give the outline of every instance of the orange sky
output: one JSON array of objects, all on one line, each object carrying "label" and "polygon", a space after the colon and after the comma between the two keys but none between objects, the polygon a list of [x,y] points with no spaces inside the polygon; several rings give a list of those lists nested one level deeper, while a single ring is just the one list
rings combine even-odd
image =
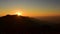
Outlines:
[{"label": "orange sky", "polygon": [[[0,0],[0,16],[3,16],[9,14],[13,14],[18,11],[22,11],[22,15],[25,16],[52,16],[59,15],[60,17],[60,1],[56,0],[48,0],[50,1],[46,0],[45,1],[39,0],[5,0],[7,1],[3,0]],[[16,10],[17,10],[17,11],[16,12]]]}]

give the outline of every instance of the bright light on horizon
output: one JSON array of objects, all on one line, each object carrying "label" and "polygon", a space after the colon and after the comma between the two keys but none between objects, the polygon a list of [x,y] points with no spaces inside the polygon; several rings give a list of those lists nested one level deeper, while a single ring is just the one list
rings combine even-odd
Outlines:
[{"label": "bright light on horizon", "polygon": [[17,11],[15,14],[19,16],[23,15],[22,14],[21,11]]}]

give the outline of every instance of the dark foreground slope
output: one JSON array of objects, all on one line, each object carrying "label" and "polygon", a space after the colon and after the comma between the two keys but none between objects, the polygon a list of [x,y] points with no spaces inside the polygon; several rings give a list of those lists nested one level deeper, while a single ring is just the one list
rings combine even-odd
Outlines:
[{"label": "dark foreground slope", "polygon": [[22,16],[12,15],[6,15],[8,16],[0,17],[0,30],[1,34],[20,34],[18,33],[23,34],[58,34],[60,30],[59,29],[54,27],[47,24],[41,24],[43,23],[47,23],[43,21],[42,21],[32,18]]}]

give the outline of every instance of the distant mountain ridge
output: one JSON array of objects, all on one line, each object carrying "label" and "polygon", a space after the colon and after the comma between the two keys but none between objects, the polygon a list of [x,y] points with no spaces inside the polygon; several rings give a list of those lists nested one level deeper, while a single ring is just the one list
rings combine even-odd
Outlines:
[{"label": "distant mountain ridge", "polygon": [[52,23],[60,23],[60,16],[45,16],[41,17],[34,17],[40,20],[46,21]]}]

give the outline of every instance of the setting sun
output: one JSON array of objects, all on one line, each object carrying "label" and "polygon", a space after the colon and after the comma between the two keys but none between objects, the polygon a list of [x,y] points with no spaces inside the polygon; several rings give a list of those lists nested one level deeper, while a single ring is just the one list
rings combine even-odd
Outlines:
[{"label": "setting sun", "polygon": [[19,16],[21,16],[23,14],[19,11],[18,10],[15,14]]}]

